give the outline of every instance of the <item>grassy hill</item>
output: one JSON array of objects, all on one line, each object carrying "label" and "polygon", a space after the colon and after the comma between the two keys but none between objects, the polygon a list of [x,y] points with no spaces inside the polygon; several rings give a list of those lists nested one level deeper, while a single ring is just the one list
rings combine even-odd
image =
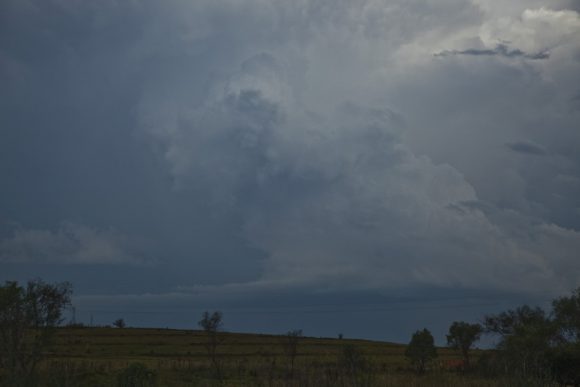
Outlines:
[{"label": "grassy hill", "polygon": [[[439,356],[427,376],[415,376],[409,369],[404,354],[405,346],[391,343],[361,340],[304,337],[299,339],[294,369],[291,374],[291,358],[286,351],[285,336],[232,333],[220,333],[217,350],[219,373],[211,362],[206,349],[207,338],[203,332],[186,330],[122,328],[60,328],[57,335],[56,344],[41,368],[43,383],[49,386],[102,386],[131,385],[119,383],[120,375],[150,371],[158,386],[342,386],[415,386],[431,385],[435,386],[496,385],[500,384],[465,377],[447,369],[446,365],[459,358],[457,353],[445,348],[438,349]],[[138,362],[141,366],[130,366]]]}]

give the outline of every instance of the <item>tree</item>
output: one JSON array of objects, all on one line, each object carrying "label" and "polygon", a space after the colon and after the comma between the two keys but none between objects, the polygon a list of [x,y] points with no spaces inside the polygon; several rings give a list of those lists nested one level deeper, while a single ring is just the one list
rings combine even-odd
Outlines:
[{"label": "tree", "polygon": [[569,342],[576,343],[580,343],[580,287],[573,291],[571,296],[567,297],[563,297],[553,300],[552,304],[554,319],[559,329],[563,339]]},{"label": "tree", "polygon": [[458,322],[456,321],[450,326],[448,335],[446,336],[448,345],[450,347],[460,351],[464,359],[465,367],[469,369],[470,363],[469,351],[474,343],[480,339],[482,332],[482,327],[478,324],[470,324],[466,322]]},{"label": "tree", "polygon": [[217,352],[219,341],[218,333],[221,329],[223,324],[223,314],[219,311],[214,311],[211,315],[208,311],[204,311],[202,318],[197,324],[202,328],[206,335],[206,349],[212,365],[214,369],[215,374],[218,379],[221,379],[221,370]]},{"label": "tree", "polygon": [[484,327],[486,332],[498,335],[502,337],[506,337],[512,335],[517,334],[529,327],[535,325],[544,325],[548,320],[545,311],[538,307],[534,308],[527,305],[524,305],[513,310],[509,310],[495,315],[488,315],[484,317]]},{"label": "tree", "polygon": [[580,386],[580,331],[580,287],[569,296],[555,299],[552,303],[552,313],[548,314],[540,308],[533,308],[526,305],[494,315],[484,316],[484,332],[498,335],[500,339],[490,365],[496,369],[510,374],[527,378],[533,377],[548,380],[557,380],[564,385],[572,384]]},{"label": "tree", "polygon": [[300,339],[303,335],[302,330],[292,330],[287,332],[283,339],[282,344],[283,342],[284,351],[289,359],[289,375],[292,379],[294,374],[294,369],[295,359],[297,355],[298,344]]},{"label": "tree", "polygon": [[125,323],[124,319],[120,318],[113,322],[113,326],[115,326],[117,328],[124,328],[126,327],[126,323]]},{"label": "tree", "polygon": [[555,328],[557,332],[558,345],[551,353],[551,362],[554,375],[559,382],[564,385],[569,384],[577,386],[580,385],[580,352],[580,287],[573,291],[571,296],[563,297],[553,300],[552,305],[553,310],[552,313],[554,320]]},{"label": "tree", "polygon": [[372,383],[373,375],[372,368],[362,352],[358,348],[351,344],[346,344],[342,346],[342,350],[339,355],[337,364],[342,378],[344,378],[342,385],[349,386],[366,386],[375,385]]},{"label": "tree", "polygon": [[405,352],[405,356],[410,360],[417,373],[421,374],[426,371],[427,365],[430,361],[437,357],[436,349],[434,343],[434,338],[428,329],[424,329],[414,333],[408,346]]},{"label": "tree", "polygon": [[546,315],[545,311],[538,307],[534,308],[524,305],[513,310],[509,310],[498,314],[485,316],[484,321],[484,328],[487,333],[498,335],[500,340],[497,346],[499,357],[505,368],[510,373],[525,377],[536,377],[543,378],[548,376],[550,367],[549,355],[552,349],[557,343],[557,333],[556,326],[550,318]]},{"label": "tree", "polygon": [[16,282],[6,282],[4,286],[0,286],[0,368],[4,369],[8,378],[7,385],[24,386],[33,384],[36,368],[42,358],[54,335],[55,329],[63,320],[62,315],[64,311],[70,304],[72,289],[71,285],[67,282],[52,284],[47,284],[37,279],[28,282],[26,287],[21,286]]}]

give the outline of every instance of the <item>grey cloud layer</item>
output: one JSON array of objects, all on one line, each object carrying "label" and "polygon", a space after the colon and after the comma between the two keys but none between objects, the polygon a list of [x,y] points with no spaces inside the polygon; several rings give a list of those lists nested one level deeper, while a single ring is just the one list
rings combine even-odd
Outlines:
[{"label": "grey cloud layer", "polygon": [[[106,127],[108,114],[117,103],[126,113],[133,134],[154,149],[173,178],[173,190],[191,198],[180,203],[184,209],[203,201],[221,219],[231,220],[243,242],[265,254],[256,281],[323,288],[389,288],[414,285],[487,288],[521,291],[559,291],[577,284],[580,271],[574,251],[580,251],[578,130],[580,111],[569,106],[572,98],[578,94],[580,39],[580,17],[564,0],[549,8],[545,2],[451,1],[250,1],[227,1],[103,3],[88,5],[81,2],[10,2],[2,5],[20,20],[41,21],[47,33],[18,34],[21,43],[0,45],[0,66],[10,87],[20,91],[31,79],[46,83],[42,90],[65,96],[46,110],[82,105],[101,124]],[[15,251],[38,241],[33,231],[5,241],[4,249]],[[64,84],[55,85],[43,77],[42,67],[56,68]],[[44,245],[61,245],[61,232],[47,234]],[[521,160],[511,151],[545,156]],[[9,32],[21,32],[26,23],[12,24]],[[17,107],[21,94],[6,102]],[[193,214],[190,222],[203,225]]]}]

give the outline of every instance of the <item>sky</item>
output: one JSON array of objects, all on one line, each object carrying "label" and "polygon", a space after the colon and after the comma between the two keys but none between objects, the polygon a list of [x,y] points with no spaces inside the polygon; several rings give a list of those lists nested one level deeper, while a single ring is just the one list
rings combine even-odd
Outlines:
[{"label": "sky", "polygon": [[77,321],[105,325],[122,316],[130,325],[195,329],[203,310],[223,310],[226,331],[281,333],[300,328],[309,336],[350,337],[406,342],[416,329],[429,328],[440,344],[452,320],[479,321],[485,315],[526,303],[548,307],[550,300],[580,287],[580,3],[576,0],[195,0],[3,0],[0,4],[0,281],[36,279],[72,282]]}]

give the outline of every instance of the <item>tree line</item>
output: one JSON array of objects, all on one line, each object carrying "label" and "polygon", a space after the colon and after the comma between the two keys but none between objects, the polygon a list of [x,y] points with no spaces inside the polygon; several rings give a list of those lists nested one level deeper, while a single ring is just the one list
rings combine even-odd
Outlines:
[{"label": "tree line", "polygon": [[[490,377],[503,375],[514,376],[522,379],[554,381],[566,385],[580,386],[580,287],[569,295],[554,299],[551,304],[551,310],[546,311],[541,308],[525,305],[499,313],[484,316],[481,323],[453,322],[446,337],[448,346],[457,350],[462,354],[463,361],[456,367],[462,371],[478,371]],[[418,373],[425,373],[429,364],[437,355],[433,337],[427,328],[414,333],[405,353]],[[494,350],[484,352],[479,358],[477,364],[472,364],[470,354],[473,346],[483,335],[489,335],[498,340]]]}]

